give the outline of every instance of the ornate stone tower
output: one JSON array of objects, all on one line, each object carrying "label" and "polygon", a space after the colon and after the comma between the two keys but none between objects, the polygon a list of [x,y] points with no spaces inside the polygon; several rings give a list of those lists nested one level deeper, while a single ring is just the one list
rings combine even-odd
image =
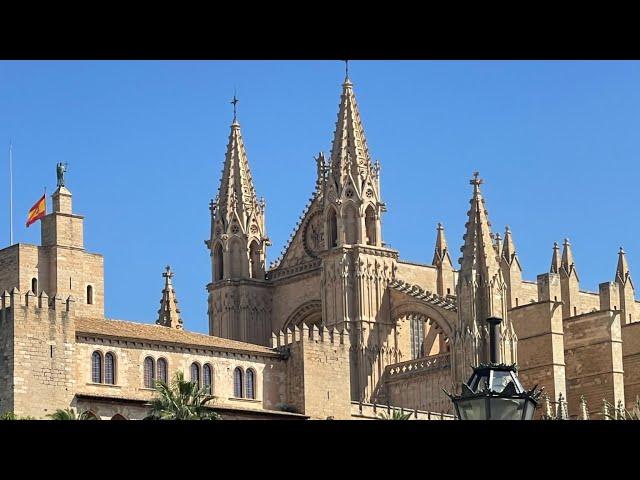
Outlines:
[{"label": "ornate stone tower", "polygon": [[347,77],[344,82],[329,165],[325,165],[323,156],[318,157],[320,177],[318,183],[322,189],[325,250],[319,255],[322,260],[322,315],[325,326],[348,330],[351,343],[351,399],[369,401],[386,364],[385,355],[387,339],[392,328],[390,321],[390,301],[386,284],[395,277],[397,252],[384,247],[381,236],[381,213],[386,210],[380,194],[379,163],[372,164],[351,81]]},{"label": "ornate stone tower", "polygon": [[210,334],[223,337],[253,343],[267,345],[270,341],[270,304],[265,279],[265,266],[266,248],[270,243],[265,230],[265,200],[258,202],[240,129],[235,113],[236,100],[234,96],[234,117],[229,138],[218,196],[210,203],[211,221],[211,238],[205,242],[211,253],[212,263],[212,281],[207,287],[209,294],[209,305],[208,309]]},{"label": "ornate stone tower", "polygon": [[474,189],[464,237],[464,245],[461,249],[462,255],[457,287],[458,322],[454,330],[452,354],[452,375],[455,386],[469,379],[470,367],[489,360],[488,349],[488,334],[486,326],[486,318],[496,316],[504,320],[501,325],[502,332],[501,360],[506,363],[514,363],[516,358],[516,336],[507,314],[508,306],[507,289],[500,263],[499,253],[493,243],[488,214],[480,189],[482,182],[477,172],[470,182]]}]

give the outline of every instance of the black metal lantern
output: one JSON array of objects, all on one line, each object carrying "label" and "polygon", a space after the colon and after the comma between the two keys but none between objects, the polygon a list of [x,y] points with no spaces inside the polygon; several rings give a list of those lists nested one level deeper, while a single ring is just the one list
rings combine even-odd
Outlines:
[{"label": "black metal lantern", "polygon": [[499,362],[499,339],[500,335],[499,326],[503,319],[492,317],[487,320],[490,326],[490,363],[473,367],[473,374],[468,382],[462,384],[462,393],[458,397],[445,392],[452,399],[458,418],[462,420],[531,420],[533,416],[541,391],[536,391],[537,384],[531,391],[525,391],[518,378],[516,365],[507,365]]}]

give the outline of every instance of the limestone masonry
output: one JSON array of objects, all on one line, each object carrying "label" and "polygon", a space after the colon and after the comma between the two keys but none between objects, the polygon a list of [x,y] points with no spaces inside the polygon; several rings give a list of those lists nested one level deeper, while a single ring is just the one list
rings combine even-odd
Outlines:
[{"label": "limestone masonry", "polygon": [[371,419],[395,407],[410,411],[415,419],[452,419],[452,405],[441,389],[453,390],[470,376],[470,366],[488,360],[488,334],[485,321],[488,316],[502,317],[501,360],[518,363],[524,387],[543,386],[552,401],[563,395],[569,416],[598,419],[603,400],[631,407],[640,393],[640,312],[624,251],[620,248],[614,279],[600,284],[598,293],[582,292],[570,242],[552,246],[550,270],[531,281],[523,280],[513,234],[507,226],[503,236],[492,231],[478,173],[471,180],[471,201],[457,270],[441,224],[437,226],[432,265],[405,262],[383,242],[381,216],[386,210],[381,194],[380,164],[371,160],[351,80],[345,78],[331,154],[316,157],[317,178],[312,195],[282,255],[267,268],[266,251],[270,244],[265,225],[266,204],[256,194],[238,120],[233,119],[218,195],[210,204],[211,233],[205,243],[211,254],[212,277],[208,289],[209,336],[190,332],[182,320],[169,266],[166,270],[156,325],[105,318],[103,256],[84,251],[83,217],[72,212],[72,193],[62,185],[52,195],[53,211],[41,221],[41,246],[18,244],[0,250],[0,411],[43,418],[60,407],[88,411],[101,418],[143,419],[147,414],[155,380],[168,380],[179,370],[217,396],[214,405],[224,418],[327,419]]}]

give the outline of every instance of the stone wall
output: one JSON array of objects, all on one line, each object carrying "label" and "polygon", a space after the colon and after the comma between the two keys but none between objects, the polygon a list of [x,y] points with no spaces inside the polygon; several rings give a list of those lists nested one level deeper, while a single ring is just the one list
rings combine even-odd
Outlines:
[{"label": "stone wall", "polygon": [[286,323],[294,312],[300,307],[311,302],[316,301],[320,304],[321,299],[320,268],[311,273],[305,273],[299,276],[289,278],[277,281],[272,290],[272,317],[271,326],[272,332],[277,332],[283,329]]},{"label": "stone wall", "polygon": [[60,408],[67,408],[70,404],[76,389],[75,366],[75,351],[73,302],[63,302],[56,297],[50,299],[43,293],[37,298],[31,294],[22,295],[15,289],[7,301],[5,296],[4,304],[6,308],[2,310],[3,362],[8,361],[9,370],[3,370],[2,387],[8,391],[8,395],[3,395],[2,411],[11,411],[20,416],[31,416],[42,418]]},{"label": "stone wall", "polygon": [[453,405],[442,389],[452,392],[452,385],[449,354],[442,354],[387,366],[381,380],[381,386],[378,392],[377,403],[389,404],[394,407],[400,407],[411,410],[415,409],[432,412],[453,414]]},{"label": "stone wall", "polygon": [[325,419],[329,417],[336,419],[349,419],[351,415],[350,382],[349,345],[347,334],[339,331],[302,325],[274,336],[272,345],[288,356],[287,365],[287,403],[295,407],[297,411],[316,419]]},{"label": "stone wall", "polygon": [[565,361],[564,352],[564,336],[561,303],[552,301],[543,301],[514,308],[508,311],[518,339],[518,352],[517,361],[519,368],[518,376],[522,384],[526,389],[532,389],[536,385],[543,387],[550,398],[556,399],[561,392],[566,399]]},{"label": "stone wall", "polygon": [[624,380],[625,402],[627,409],[632,410],[637,398],[640,397],[640,322],[630,323],[621,327],[624,374]]},{"label": "stone wall", "polygon": [[624,401],[624,390],[622,340],[619,312],[607,310],[580,315],[563,320],[564,327],[567,392],[568,413],[573,416],[579,412],[580,396],[584,395],[591,413],[596,414],[604,399],[616,405],[620,401]]},{"label": "stone wall", "polygon": [[[396,277],[406,282],[413,284],[418,285],[426,290],[435,292],[437,289],[436,279],[437,281],[437,268],[434,266],[413,263],[401,260],[397,262],[396,267],[397,265]],[[451,294],[455,294],[455,284],[452,277],[449,286]]]}]

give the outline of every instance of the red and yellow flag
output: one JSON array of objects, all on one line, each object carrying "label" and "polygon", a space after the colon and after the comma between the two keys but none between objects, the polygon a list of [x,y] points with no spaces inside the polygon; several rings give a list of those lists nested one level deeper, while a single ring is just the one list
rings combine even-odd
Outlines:
[{"label": "red and yellow flag", "polygon": [[42,219],[46,214],[46,193],[33,205],[29,211],[26,224],[26,227],[28,227],[32,224],[38,220]]}]

